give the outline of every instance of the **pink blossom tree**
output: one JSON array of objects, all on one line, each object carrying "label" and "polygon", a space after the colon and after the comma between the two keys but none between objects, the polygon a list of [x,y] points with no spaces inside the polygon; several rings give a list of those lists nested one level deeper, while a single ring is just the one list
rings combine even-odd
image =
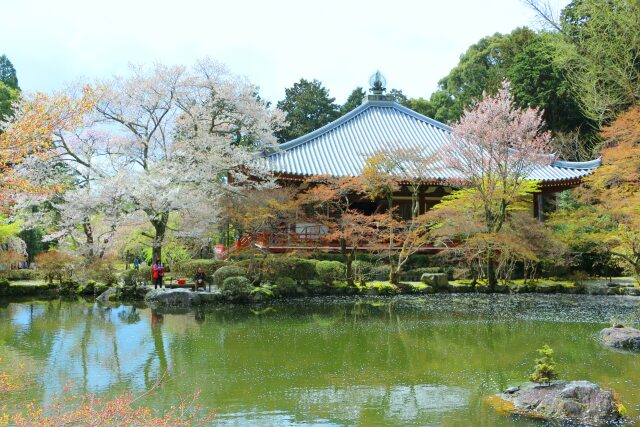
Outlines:
[{"label": "pink blossom tree", "polygon": [[[509,83],[505,81],[495,96],[487,96],[467,109],[458,123],[453,126],[453,133],[449,143],[444,146],[442,154],[443,164],[455,185],[465,189],[454,194],[439,208],[461,212],[468,217],[463,221],[467,223],[471,215],[479,227],[471,235],[484,234],[482,239],[475,239],[476,251],[482,251],[489,286],[494,287],[497,283],[495,264],[497,248],[492,243],[507,221],[510,211],[522,208],[522,198],[536,190],[537,184],[529,178],[535,169],[552,163],[555,159],[550,150],[551,134],[545,131],[541,112],[531,108],[521,109],[514,107],[509,90]],[[485,242],[478,246],[477,241]]]}]

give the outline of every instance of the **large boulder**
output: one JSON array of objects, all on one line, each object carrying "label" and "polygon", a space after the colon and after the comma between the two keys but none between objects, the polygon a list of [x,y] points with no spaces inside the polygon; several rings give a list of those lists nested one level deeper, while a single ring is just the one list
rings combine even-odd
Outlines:
[{"label": "large boulder", "polygon": [[640,330],[628,327],[612,327],[603,329],[600,333],[600,337],[604,345],[615,348],[623,349],[627,350],[640,351]]},{"label": "large boulder", "polygon": [[201,294],[187,289],[153,289],[146,294],[145,298],[145,302],[149,305],[155,308],[164,307],[189,307],[199,305],[202,303]]},{"label": "large boulder", "polygon": [[622,405],[616,401],[612,391],[602,389],[597,385],[587,381],[573,381],[569,382],[557,382],[549,386],[529,384],[521,388],[511,389],[490,399],[493,406],[498,410],[504,413],[521,415],[533,418],[592,425],[600,425],[612,423],[622,419]]},{"label": "large boulder", "polygon": [[116,295],[117,293],[117,288],[115,287],[111,287],[105,291],[96,298],[96,301],[103,302],[109,302],[111,299],[111,295]]},{"label": "large boulder", "polygon": [[430,286],[436,289],[445,289],[448,285],[448,281],[446,273],[424,273],[421,277],[421,282]]}]

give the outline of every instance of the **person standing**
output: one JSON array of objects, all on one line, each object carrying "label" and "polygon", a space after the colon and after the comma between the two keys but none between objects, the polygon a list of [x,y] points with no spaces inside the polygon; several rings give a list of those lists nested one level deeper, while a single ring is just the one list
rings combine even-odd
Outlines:
[{"label": "person standing", "polygon": [[164,276],[165,273],[165,269],[161,262],[162,261],[158,258],[153,266],[153,275],[154,289],[157,289],[158,287],[162,288],[162,280]]},{"label": "person standing", "polygon": [[140,265],[140,261],[139,257],[136,256],[133,261],[133,265],[135,270],[138,270]]}]

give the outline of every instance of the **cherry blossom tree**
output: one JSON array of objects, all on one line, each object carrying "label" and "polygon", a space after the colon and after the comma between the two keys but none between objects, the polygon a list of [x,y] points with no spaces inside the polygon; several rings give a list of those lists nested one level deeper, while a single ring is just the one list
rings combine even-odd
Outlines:
[{"label": "cherry blossom tree", "polygon": [[[132,67],[130,75],[100,82],[80,93],[72,88],[63,93],[37,97],[16,115],[15,131],[10,128],[6,135],[23,135],[20,141],[43,140],[45,156],[34,156],[35,150],[22,150],[33,159],[20,171],[30,183],[64,182],[64,195],[47,201],[60,213],[54,237],[75,239],[80,229],[83,234],[84,256],[102,255],[119,226],[139,226],[149,239],[154,258],[160,258],[162,245],[169,231],[193,236],[201,234],[218,221],[218,198],[229,192],[240,193],[246,189],[270,184],[269,173],[254,161],[254,151],[276,143],[271,132],[283,124],[283,113],[269,108],[257,95],[257,88],[244,79],[233,75],[221,64],[206,58],[191,68],[158,64],[148,67]],[[50,110],[65,119],[52,120]],[[27,126],[29,120],[36,125]]]},{"label": "cherry blossom tree", "polygon": [[257,88],[244,79],[234,76],[222,65],[207,58],[196,63],[192,69],[157,64],[150,68],[133,68],[133,75],[128,78],[117,78],[103,84],[104,91],[95,108],[110,127],[114,127],[118,150],[111,156],[130,176],[125,188],[136,211],[143,212],[154,231],[147,236],[151,239],[154,258],[159,258],[171,216],[204,211],[193,206],[210,207],[200,218],[192,218],[191,224],[199,223],[200,227],[193,227],[198,231],[213,224],[217,218],[217,198],[229,191],[241,191],[239,185],[254,187],[261,185],[261,178],[267,178],[267,171],[252,162],[254,149],[276,144],[271,132],[283,124],[283,114],[271,109],[257,96]]},{"label": "cherry blossom tree", "polygon": [[[441,157],[446,171],[451,177],[452,185],[465,190],[453,194],[441,208],[460,212],[467,222],[472,215],[478,229],[466,237],[475,236],[474,247],[483,253],[486,276],[491,287],[497,284],[495,268],[497,249],[493,243],[503,228],[511,210],[519,208],[519,204],[526,195],[536,191],[536,183],[529,179],[534,169],[553,163],[554,157],[550,152],[550,133],[543,131],[544,123],[540,112],[534,109],[515,109],[509,90],[509,84],[505,81],[496,96],[487,96],[467,109],[458,123],[453,126],[453,133],[449,143],[443,147]],[[477,238],[478,233],[483,233],[483,238]]]}]

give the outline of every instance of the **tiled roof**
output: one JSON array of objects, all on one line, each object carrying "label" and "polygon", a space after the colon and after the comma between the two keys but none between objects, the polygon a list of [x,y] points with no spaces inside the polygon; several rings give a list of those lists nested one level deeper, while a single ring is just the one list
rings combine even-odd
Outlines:
[{"label": "tiled roof", "polygon": [[[425,156],[434,153],[447,143],[451,135],[452,128],[391,101],[369,101],[329,124],[304,136],[280,145],[277,151],[265,155],[263,159],[274,173],[298,176],[329,175],[339,177],[360,175],[367,159],[379,152],[401,149],[420,149]],[[601,164],[599,160],[588,162],[574,162],[556,161],[551,165],[537,168],[529,178],[548,182],[578,179],[588,174]],[[441,170],[433,178],[451,178],[455,174]]]}]

